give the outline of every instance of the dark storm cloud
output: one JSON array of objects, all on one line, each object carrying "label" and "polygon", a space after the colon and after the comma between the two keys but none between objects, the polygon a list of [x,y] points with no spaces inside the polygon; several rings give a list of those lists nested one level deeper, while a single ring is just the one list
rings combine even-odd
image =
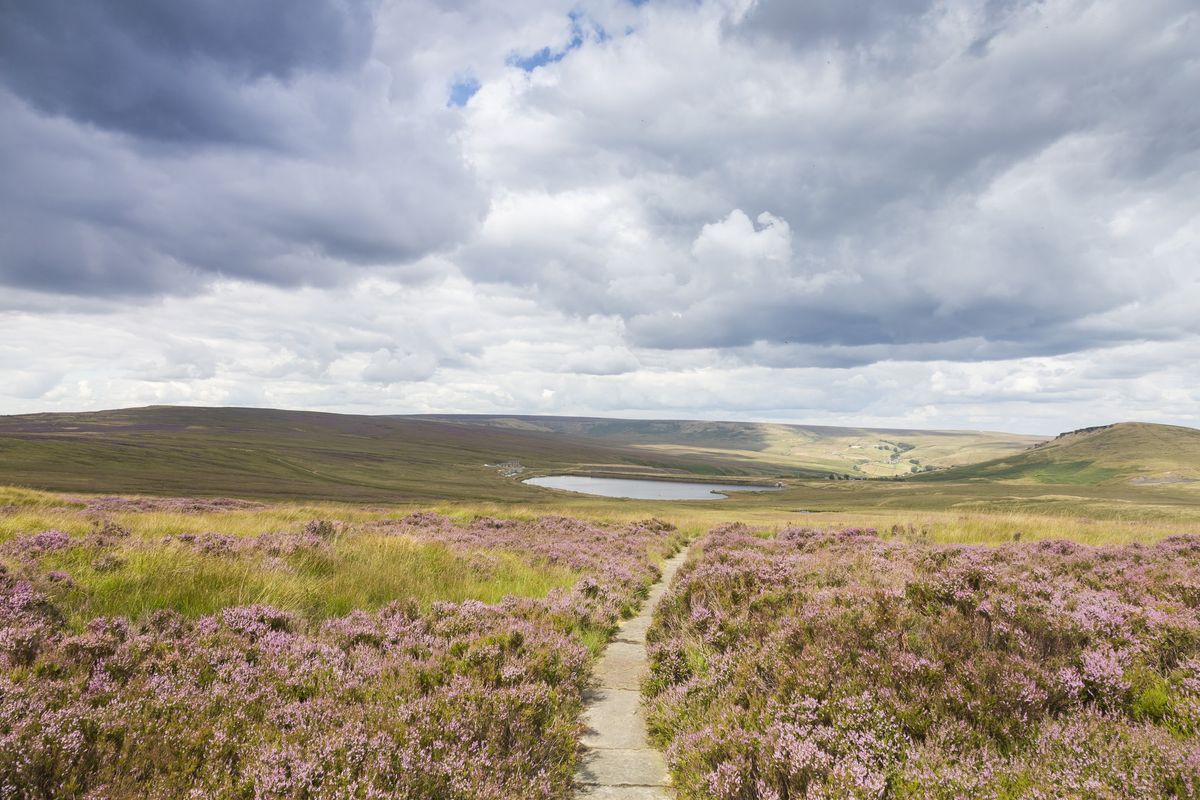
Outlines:
[{"label": "dark storm cloud", "polygon": [[[732,36],[756,41],[779,43],[802,50],[824,45],[852,49],[868,60],[882,60],[896,64],[920,59],[921,54],[911,49],[912,42],[922,36],[922,29],[935,25],[946,16],[963,12],[962,6],[937,0],[763,0],[757,0],[743,17],[728,27]],[[966,51],[977,56],[985,54],[992,40],[1022,10],[1043,6],[1046,0],[985,0],[971,9],[977,16],[978,27],[975,38],[967,44]]]},{"label": "dark storm cloud", "polygon": [[133,0],[102,0],[81,3],[68,0],[4,0],[0,5],[0,75],[7,86],[41,110],[142,137],[177,142],[276,142],[283,138],[276,115],[260,106],[246,86],[269,80],[285,83],[301,72],[343,70],[361,64],[370,51],[372,33],[370,5],[366,0],[272,0],[246,3],[238,0],[150,3]]},{"label": "dark storm cloud", "polygon": [[765,36],[803,45],[824,40],[844,44],[851,44],[886,34],[890,36],[904,35],[917,25],[920,17],[936,5],[933,0],[791,0],[759,0],[748,12],[737,28],[744,33]]},{"label": "dark storm cloud", "polygon": [[[1121,304],[1123,298],[1117,289],[1094,279],[1086,269],[1076,271],[1070,292],[1048,292],[1033,276],[1036,268],[1014,266],[1010,285],[1001,292],[988,292],[1001,281],[981,275],[955,300],[933,287],[905,286],[903,277],[882,275],[872,280],[840,280],[819,288],[797,290],[784,283],[762,285],[757,291],[724,291],[715,284],[702,299],[670,309],[632,316],[627,325],[631,337],[638,345],[665,348],[749,348],[761,342],[777,345],[785,363],[789,353],[799,357],[788,366],[871,363],[882,358],[989,360],[1066,353],[1128,338],[1129,331],[1114,334],[1079,322],[1091,312]],[[758,360],[753,348],[741,354]]]},{"label": "dark storm cloud", "polygon": [[184,294],[200,291],[217,278],[249,279],[283,286],[341,284],[364,267],[405,265],[452,244],[473,228],[482,207],[481,195],[452,140],[456,117],[441,107],[428,115],[405,105],[422,86],[403,48],[381,60],[373,51],[375,4],[369,0],[144,3],[127,0],[22,3],[0,0],[0,170],[0,286],[79,297]]},{"label": "dark storm cloud", "polygon": [[117,139],[39,117],[0,92],[0,108],[8,121],[0,133],[0,166],[6,177],[0,188],[0,283],[12,287],[80,297],[191,293],[220,277],[248,279],[283,285],[342,283],[363,266],[405,264],[456,240],[474,224],[479,208],[476,190],[452,148],[442,140],[424,141],[405,127],[386,124],[375,134],[381,141],[311,159],[269,156],[259,151],[206,150],[193,156],[147,157]]},{"label": "dark storm cloud", "polygon": [[[897,312],[852,314],[811,305],[764,304],[750,309],[744,307],[706,316],[701,313],[689,320],[660,315],[633,318],[628,325],[633,342],[656,347],[710,347],[728,350],[747,362],[773,367],[858,367],[886,360],[915,361],[946,360],[975,362],[1058,355],[1121,343],[1130,339],[1128,333],[1090,329],[1074,325],[1074,320],[1051,321],[1034,313],[1014,318],[1010,304],[980,303],[949,318],[932,318],[921,324],[897,327],[895,323]],[[1148,331],[1137,339],[1175,338],[1174,334]],[[916,305],[902,310],[918,315],[929,310]],[[697,336],[698,327],[706,333]]]}]

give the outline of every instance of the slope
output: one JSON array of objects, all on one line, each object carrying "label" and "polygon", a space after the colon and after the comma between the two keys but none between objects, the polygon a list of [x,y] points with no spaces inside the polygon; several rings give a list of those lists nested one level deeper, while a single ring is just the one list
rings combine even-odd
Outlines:
[{"label": "slope", "polygon": [[763,467],[748,468],[735,460],[695,459],[653,453],[621,445],[536,431],[489,429],[436,420],[257,409],[160,406],[102,412],[0,417],[0,483],[69,491],[269,497],[304,497],[318,499],[396,501],[418,498],[519,501],[535,497],[538,490],[515,481],[498,464],[515,462],[537,470],[566,470],[588,465],[662,475],[706,474],[764,475]]},{"label": "slope", "polygon": [[702,460],[714,458],[780,474],[851,475],[857,477],[899,476],[1017,454],[1044,439],[1040,437],[990,432],[863,428],[747,422],[604,419],[600,418],[475,415],[435,415],[422,418],[495,429],[560,433],[583,440],[630,446],[644,453]]},{"label": "slope", "polygon": [[912,478],[918,481],[990,481],[1071,485],[1109,485],[1123,483],[1138,485],[1179,485],[1200,484],[1200,430],[1180,426],[1127,422],[1069,432],[1017,454]]}]

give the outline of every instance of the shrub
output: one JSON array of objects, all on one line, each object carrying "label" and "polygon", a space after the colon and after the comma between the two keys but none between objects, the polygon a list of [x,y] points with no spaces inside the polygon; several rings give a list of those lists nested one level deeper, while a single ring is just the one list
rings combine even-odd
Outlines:
[{"label": "shrub", "polygon": [[999,547],[939,546],[879,538],[870,530],[785,529],[772,539],[737,525],[713,530],[699,545],[704,557],[685,566],[652,625],[652,672],[646,684],[654,736],[665,747],[681,798],[749,798],[1168,797],[1200,797],[1200,746],[1194,738],[1200,716],[1200,615],[1182,587],[1200,585],[1200,538],[1176,537],[1156,546],[1088,547],[1067,543],[1007,544]]}]

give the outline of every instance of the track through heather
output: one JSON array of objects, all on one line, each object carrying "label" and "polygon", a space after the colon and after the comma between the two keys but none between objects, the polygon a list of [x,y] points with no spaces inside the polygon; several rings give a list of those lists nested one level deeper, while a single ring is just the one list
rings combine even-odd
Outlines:
[{"label": "track through heather", "polygon": [[651,745],[647,736],[646,721],[641,701],[640,685],[648,667],[646,635],[655,608],[688,553],[685,549],[664,563],[662,577],[652,588],[639,614],[621,625],[616,637],[606,649],[596,669],[597,684],[588,694],[584,718],[587,729],[583,739],[585,750],[576,778],[578,788],[577,797],[584,800],[669,800],[674,797],[667,768],[662,753]]}]

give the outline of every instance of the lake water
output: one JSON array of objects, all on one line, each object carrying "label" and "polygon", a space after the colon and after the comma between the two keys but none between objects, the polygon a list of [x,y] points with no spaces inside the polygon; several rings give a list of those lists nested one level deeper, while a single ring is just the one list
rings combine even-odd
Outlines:
[{"label": "lake water", "polygon": [[524,483],[542,487],[608,497],[650,500],[718,500],[727,499],[726,492],[746,492],[778,491],[772,487],[725,484],[615,478],[602,478],[579,476],[548,476],[528,479]]}]

